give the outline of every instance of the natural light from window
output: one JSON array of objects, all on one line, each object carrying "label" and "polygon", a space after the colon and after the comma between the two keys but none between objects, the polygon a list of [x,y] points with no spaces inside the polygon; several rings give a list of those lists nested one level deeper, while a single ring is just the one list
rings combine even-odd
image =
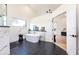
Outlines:
[{"label": "natural light from window", "polygon": [[12,24],[12,26],[25,26],[25,21],[23,20],[16,19]]}]

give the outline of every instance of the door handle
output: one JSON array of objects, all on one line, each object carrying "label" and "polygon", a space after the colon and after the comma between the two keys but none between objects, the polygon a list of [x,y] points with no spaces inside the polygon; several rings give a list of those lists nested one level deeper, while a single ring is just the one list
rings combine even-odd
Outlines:
[{"label": "door handle", "polygon": [[70,35],[73,37],[79,37],[76,35]]}]

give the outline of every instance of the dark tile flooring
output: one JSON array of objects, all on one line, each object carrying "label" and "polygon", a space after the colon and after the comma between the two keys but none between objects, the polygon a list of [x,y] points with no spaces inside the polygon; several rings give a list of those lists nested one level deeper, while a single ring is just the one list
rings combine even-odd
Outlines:
[{"label": "dark tile flooring", "polygon": [[23,40],[25,41],[18,43],[20,42],[15,42],[10,44],[10,51],[11,53],[9,54],[14,55],[67,55],[66,51],[65,51],[59,47],[52,43],[46,42],[33,43]]}]

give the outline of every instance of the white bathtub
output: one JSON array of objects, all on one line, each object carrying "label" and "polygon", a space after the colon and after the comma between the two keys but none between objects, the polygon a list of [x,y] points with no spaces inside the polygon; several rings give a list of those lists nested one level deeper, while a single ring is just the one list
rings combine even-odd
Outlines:
[{"label": "white bathtub", "polygon": [[40,39],[40,34],[26,34],[26,40],[33,43],[38,43]]}]

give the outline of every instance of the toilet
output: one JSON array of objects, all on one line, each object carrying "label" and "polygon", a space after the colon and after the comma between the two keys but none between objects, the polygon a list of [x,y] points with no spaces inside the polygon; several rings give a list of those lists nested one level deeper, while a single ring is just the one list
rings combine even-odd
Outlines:
[{"label": "toilet", "polygon": [[26,34],[26,40],[33,43],[38,43],[40,39],[40,34]]}]

